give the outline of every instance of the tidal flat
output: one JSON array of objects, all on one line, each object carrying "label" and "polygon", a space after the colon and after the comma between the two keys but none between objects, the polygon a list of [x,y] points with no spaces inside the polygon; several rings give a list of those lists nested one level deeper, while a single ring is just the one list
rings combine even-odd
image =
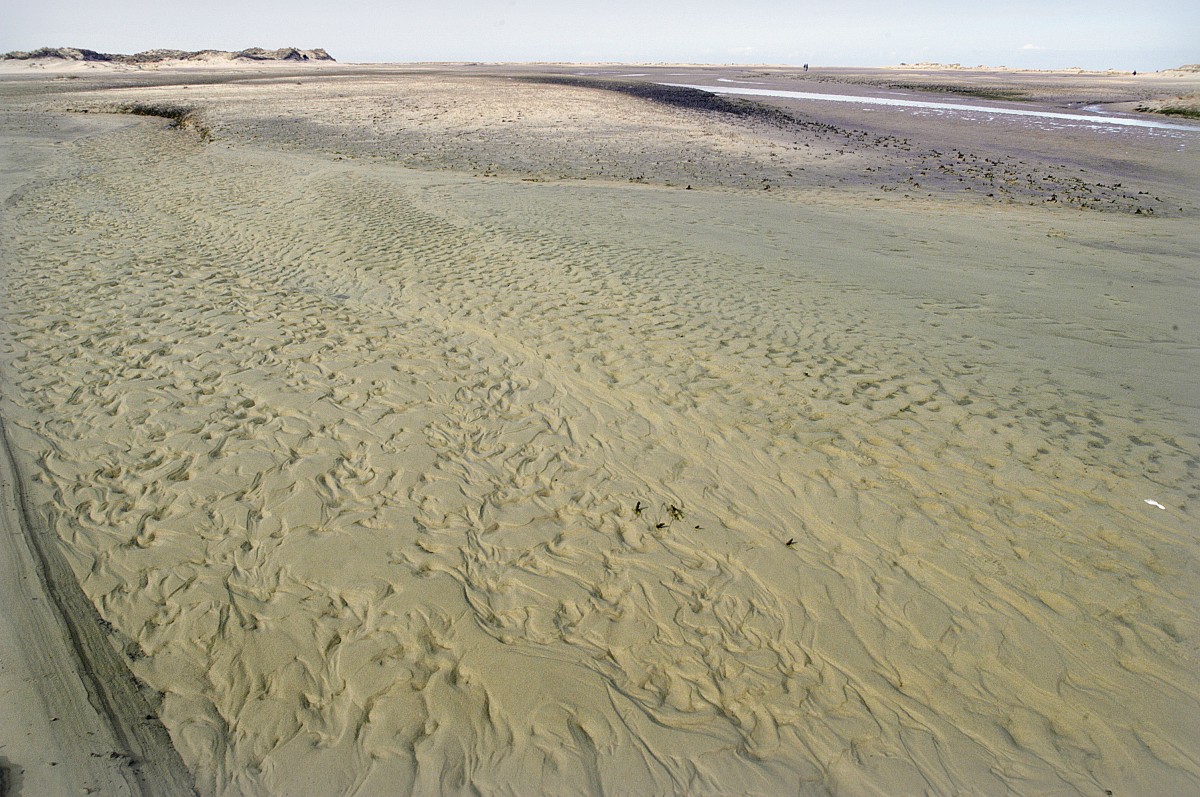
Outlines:
[{"label": "tidal flat", "polygon": [[16,709],[0,720],[5,759],[29,793],[254,794],[1185,794],[1200,791],[1200,579],[1198,575],[1200,127],[1036,126],[1025,115],[957,116],[897,105],[717,95],[664,82],[958,102],[920,85],[964,84],[1048,114],[1196,90],[1194,76],[1065,76],[676,66],[309,65],[0,75],[0,412],[4,433],[4,589],[0,684]]}]

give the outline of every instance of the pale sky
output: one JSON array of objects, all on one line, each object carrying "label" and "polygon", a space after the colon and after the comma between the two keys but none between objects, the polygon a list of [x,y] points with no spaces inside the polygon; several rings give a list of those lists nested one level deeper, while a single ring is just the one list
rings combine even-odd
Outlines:
[{"label": "pale sky", "polygon": [[153,48],[238,50],[249,46],[325,48],[339,61],[583,61],[756,63],[875,66],[925,61],[1011,67],[1157,70],[1200,61],[1200,3],[1196,0],[1013,0],[1009,2],[925,0],[745,0],[741,2],[626,0],[426,0],[292,0],[0,0],[0,52],[50,46],[73,46],[108,52],[130,53]]}]

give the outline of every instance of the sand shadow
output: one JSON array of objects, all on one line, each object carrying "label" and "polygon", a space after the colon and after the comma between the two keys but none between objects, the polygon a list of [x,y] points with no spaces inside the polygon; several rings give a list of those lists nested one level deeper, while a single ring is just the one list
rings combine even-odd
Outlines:
[{"label": "sand shadow", "polygon": [[7,758],[0,756],[0,797],[16,797],[20,794],[21,778],[21,770],[9,762]]}]

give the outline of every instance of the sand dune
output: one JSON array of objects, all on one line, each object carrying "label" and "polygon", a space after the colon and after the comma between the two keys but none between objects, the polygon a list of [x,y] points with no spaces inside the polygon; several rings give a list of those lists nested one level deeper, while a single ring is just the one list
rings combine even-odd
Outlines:
[{"label": "sand dune", "polygon": [[[1195,233],[1188,220],[939,200],[865,202],[858,192],[806,194],[485,177],[231,141],[215,114],[216,141],[126,116],[83,129],[10,138],[20,186],[4,207],[3,413],[31,502],[46,519],[134,675],[162,697],[158,712],[202,794],[1186,794],[1200,789],[1196,547]],[[770,149],[762,140],[731,140],[731,152]],[[671,131],[671,112],[636,106]]]}]

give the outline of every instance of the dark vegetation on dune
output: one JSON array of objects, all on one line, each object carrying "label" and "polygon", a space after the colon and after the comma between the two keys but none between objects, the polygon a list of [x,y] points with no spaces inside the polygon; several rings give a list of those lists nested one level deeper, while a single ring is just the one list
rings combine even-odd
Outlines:
[{"label": "dark vegetation on dune", "polygon": [[155,49],[132,54],[122,54],[104,53],[84,48],[62,47],[43,47],[32,51],[12,51],[0,56],[4,60],[27,60],[42,59],[138,65],[173,60],[199,60],[212,56],[227,56],[232,60],[255,61],[335,61],[323,48],[307,50],[291,47],[270,50],[258,47],[249,48],[239,51],[207,50],[189,51],[169,49]]}]

